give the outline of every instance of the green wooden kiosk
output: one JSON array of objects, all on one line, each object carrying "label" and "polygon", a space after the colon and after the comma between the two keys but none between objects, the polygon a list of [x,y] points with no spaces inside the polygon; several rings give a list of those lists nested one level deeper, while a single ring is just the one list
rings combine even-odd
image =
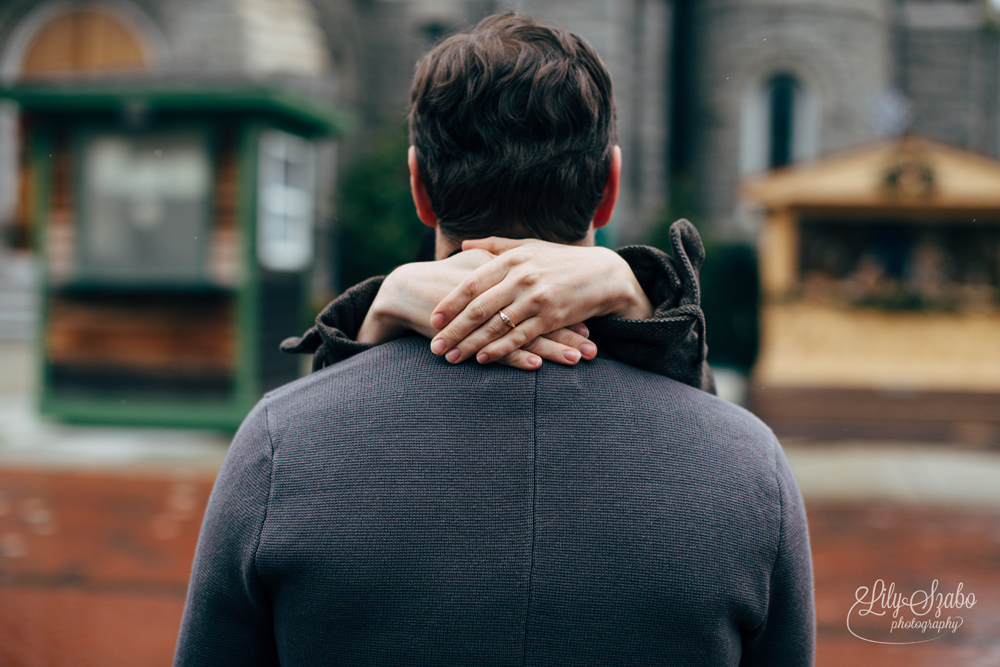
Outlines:
[{"label": "green wooden kiosk", "polygon": [[98,423],[235,429],[263,393],[298,376],[300,361],[277,350],[282,338],[301,332],[315,245],[316,139],[336,135],[344,125],[336,112],[282,91],[258,86],[84,82],[68,84],[39,84],[0,89],[0,96],[18,104],[26,127],[24,188],[28,188],[40,270],[40,406],[43,413],[66,420]]}]

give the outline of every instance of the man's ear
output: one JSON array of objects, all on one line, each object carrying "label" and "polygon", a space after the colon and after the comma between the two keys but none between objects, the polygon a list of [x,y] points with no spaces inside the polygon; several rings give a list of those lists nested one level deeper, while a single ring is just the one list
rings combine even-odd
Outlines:
[{"label": "man's ear", "polygon": [[594,229],[600,229],[611,221],[615,206],[619,195],[622,164],[622,156],[620,147],[616,144],[612,149],[610,169],[607,182],[601,199],[595,212],[592,224]]},{"label": "man's ear", "polygon": [[418,217],[427,226],[436,228],[438,224],[436,216],[432,208],[430,199],[419,172],[415,151],[415,147],[411,145],[408,151],[408,164],[410,175],[410,181],[411,191]]}]

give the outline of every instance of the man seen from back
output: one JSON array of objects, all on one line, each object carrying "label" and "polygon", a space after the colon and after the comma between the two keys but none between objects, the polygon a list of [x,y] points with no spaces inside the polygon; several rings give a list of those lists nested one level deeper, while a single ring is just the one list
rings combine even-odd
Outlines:
[{"label": "man seen from back", "polygon": [[[206,514],[175,658],[175,665],[755,665],[774,667],[812,665],[814,638],[811,562],[803,503],[786,458],[770,430],[746,411],[688,385],[603,357],[568,367],[549,363],[532,372],[471,362],[453,365],[432,353],[424,339],[408,337],[373,347],[268,394],[245,420],[223,465]],[[462,240],[501,236],[592,246],[595,229],[610,222],[618,191],[622,155],[614,142],[614,105],[609,74],[595,51],[579,36],[514,13],[485,18],[474,30],[447,38],[419,62],[411,94],[411,177],[418,216],[436,229],[438,260],[460,250]],[[517,312],[495,318],[514,327]]]}]

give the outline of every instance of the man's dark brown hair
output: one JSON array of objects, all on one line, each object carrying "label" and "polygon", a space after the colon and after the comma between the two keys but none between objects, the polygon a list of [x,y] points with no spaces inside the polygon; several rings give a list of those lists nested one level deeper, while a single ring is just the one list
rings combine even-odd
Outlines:
[{"label": "man's dark brown hair", "polygon": [[469,32],[451,36],[419,60],[410,98],[410,139],[416,150],[418,168],[442,232],[458,240],[494,235],[537,238],[566,244],[584,238],[608,180],[614,136],[615,112],[610,75],[594,49],[579,36],[525,16],[509,13],[487,17]]}]

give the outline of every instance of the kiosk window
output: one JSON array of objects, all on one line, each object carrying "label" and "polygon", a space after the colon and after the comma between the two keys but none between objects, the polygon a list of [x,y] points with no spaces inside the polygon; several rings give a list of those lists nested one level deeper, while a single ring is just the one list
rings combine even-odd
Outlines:
[{"label": "kiosk window", "polygon": [[155,131],[141,134],[110,133],[95,135],[85,142],[82,176],[83,214],[80,268],[84,278],[111,281],[159,282],[181,283],[198,281],[203,273],[211,188],[211,168],[205,133],[193,131]]},{"label": "kiosk window", "polygon": [[805,296],[836,296],[847,301],[898,307],[907,304],[917,307],[954,307],[965,302],[994,301],[1000,298],[1000,229],[994,224],[973,224],[960,220],[909,223],[904,220],[854,220],[846,222],[818,219],[804,219],[801,228],[800,268]]},{"label": "kiosk window", "polygon": [[279,131],[269,131],[262,136],[260,146],[258,225],[258,259],[263,267],[272,271],[295,272],[305,269],[312,262],[314,250],[314,234],[315,162],[313,146],[302,138]]}]

